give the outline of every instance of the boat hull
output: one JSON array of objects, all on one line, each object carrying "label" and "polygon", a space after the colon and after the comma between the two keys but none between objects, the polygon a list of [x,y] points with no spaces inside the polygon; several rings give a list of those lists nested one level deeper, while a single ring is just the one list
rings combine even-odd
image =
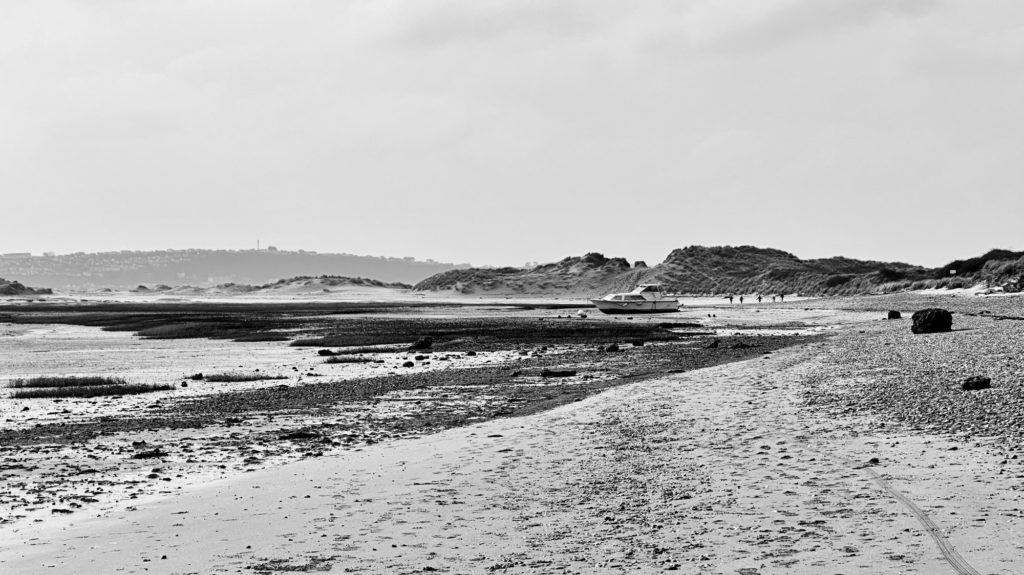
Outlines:
[{"label": "boat hull", "polygon": [[619,301],[597,300],[589,300],[602,312],[608,314],[629,314],[662,313],[670,313],[678,311],[678,300],[648,301]]}]

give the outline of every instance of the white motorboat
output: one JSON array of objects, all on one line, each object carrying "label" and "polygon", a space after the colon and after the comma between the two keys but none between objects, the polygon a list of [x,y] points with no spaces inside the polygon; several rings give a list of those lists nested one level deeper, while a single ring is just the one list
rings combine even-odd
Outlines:
[{"label": "white motorboat", "polygon": [[679,303],[677,298],[664,293],[661,284],[641,284],[631,292],[625,293],[610,294],[598,299],[589,300],[601,311],[610,314],[628,313],[632,314],[641,313],[665,313],[677,311]]}]

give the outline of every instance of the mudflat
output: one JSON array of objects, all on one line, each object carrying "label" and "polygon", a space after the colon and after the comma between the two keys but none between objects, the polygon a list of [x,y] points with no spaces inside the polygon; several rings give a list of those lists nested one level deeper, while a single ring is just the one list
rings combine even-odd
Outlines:
[{"label": "mudflat", "polygon": [[[1017,298],[942,298],[962,329],[948,334],[910,336],[908,321],[885,321],[880,311],[935,303],[927,296],[806,301],[782,306],[706,307],[659,319],[568,319],[563,309],[496,311],[500,321],[605,322],[593,339],[486,342],[469,334],[401,374],[398,359],[423,352],[366,354],[394,373],[305,376],[258,387],[175,397],[167,392],[151,416],[81,413],[74,422],[18,420],[20,400],[7,400],[3,481],[27,495],[7,502],[0,565],[15,572],[452,572],[907,573],[1016,573],[1022,569],[1021,469],[1017,443],[1020,421],[1011,417],[1022,381],[1016,369],[1020,328]],[[621,323],[634,331],[640,323],[670,334],[627,343],[612,333]],[[990,390],[962,392],[958,380],[981,371],[995,373]],[[133,458],[156,443],[165,451],[158,459]],[[563,379],[543,376],[543,370],[576,373]],[[484,357],[493,365],[454,365]]]}]

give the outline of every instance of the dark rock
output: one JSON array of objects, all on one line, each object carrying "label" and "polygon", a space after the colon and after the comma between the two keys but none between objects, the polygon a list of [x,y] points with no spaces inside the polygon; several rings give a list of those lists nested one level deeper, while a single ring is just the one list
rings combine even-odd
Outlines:
[{"label": "dark rock", "polygon": [[631,342],[634,347],[643,347],[646,343],[642,340],[635,340]]},{"label": "dark rock", "polygon": [[577,375],[577,372],[574,370],[557,370],[544,368],[541,372],[541,377],[571,377]]},{"label": "dark rock", "polygon": [[182,388],[188,387],[188,383],[184,381],[182,383],[181,381],[180,387],[184,387]]},{"label": "dark rock", "polygon": [[949,311],[939,308],[930,308],[916,311],[912,316],[912,333],[917,334],[947,332],[951,331],[952,321],[952,315]]},{"label": "dark rock", "polygon": [[416,355],[415,357],[414,355],[414,360],[418,361],[422,361],[426,359],[428,359],[429,356],[421,355]]},{"label": "dark rock", "polygon": [[426,350],[432,347],[433,342],[431,337],[423,337],[419,339],[408,348],[410,350]]},{"label": "dark rock", "polygon": [[616,352],[620,351],[620,349],[618,345],[613,343],[603,348],[603,351],[608,352]]},{"label": "dark rock", "polygon": [[204,375],[201,373],[197,373],[190,376],[190,380],[194,380],[196,381],[204,379]]},{"label": "dark rock", "polygon": [[895,310],[889,310],[887,315],[887,319],[892,320],[897,319],[901,319],[901,316],[902,317],[900,312]]},{"label": "dark rock", "polygon": [[971,391],[991,388],[991,380],[989,377],[981,376],[972,376],[962,382],[962,389],[966,391]]},{"label": "dark rock", "polygon": [[159,447],[151,450],[143,451],[136,452],[132,457],[132,459],[143,459],[163,457],[167,456],[167,452],[164,451]]},{"label": "dark rock", "polygon": [[648,266],[645,261],[637,260],[639,261],[635,261],[633,267],[636,268],[648,268]]},{"label": "dark rock", "polygon": [[477,354],[477,352],[473,351],[469,351],[465,352],[466,357],[467,356],[476,356]]},{"label": "dark rock", "polygon": [[407,368],[410,367],[414,367],[415,363],[412,361],[407,361],[403,363],[402,366]]},{"label": "dark rock", "polygon": [[318,434],[308,430],[298,430],[279,435],[279,439],[286,440],[318,439],[322,437]]},{"label": "dark rock", "polygon": [[337,355],[334,351],[327,349],[322,349],[318,351],[318,355],[321,356],[333,356]]},{"label": "dark rock", "polygon": [[719,347],[721,343],[719,339],[715,339],[707,344],[704,348],[711,349],[717,348]]}]

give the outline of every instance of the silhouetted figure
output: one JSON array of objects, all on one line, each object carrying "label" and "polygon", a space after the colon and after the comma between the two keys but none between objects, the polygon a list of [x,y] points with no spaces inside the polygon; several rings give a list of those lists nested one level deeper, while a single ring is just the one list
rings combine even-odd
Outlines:
[{"label": "silhouetted figure", "polygon": [[760,303],[762,302],[762,297],[759,293],[757,296],[757,302]]},{"label": "silhouetted figure", "polygon": [[729,300],[730,304],[732,304],[734,299],[732,295],[731,295],[726,298]]},{"label": "silhouetted figure", "polygon": [[739,299],[739,303],[742,305],[744,301],[744,296],[742,295],[740,295],[738,299]]},{"label": "silhouetted figure", "polygon": [[779,294],[779,297],[780,303],[783,302],[784,302],[784,294]]},{"label": "silhouetted figure", "polygon": [[772,302],[775,303],[776,301],[776,296],[772,295],[774,296],[771,296]]}]

